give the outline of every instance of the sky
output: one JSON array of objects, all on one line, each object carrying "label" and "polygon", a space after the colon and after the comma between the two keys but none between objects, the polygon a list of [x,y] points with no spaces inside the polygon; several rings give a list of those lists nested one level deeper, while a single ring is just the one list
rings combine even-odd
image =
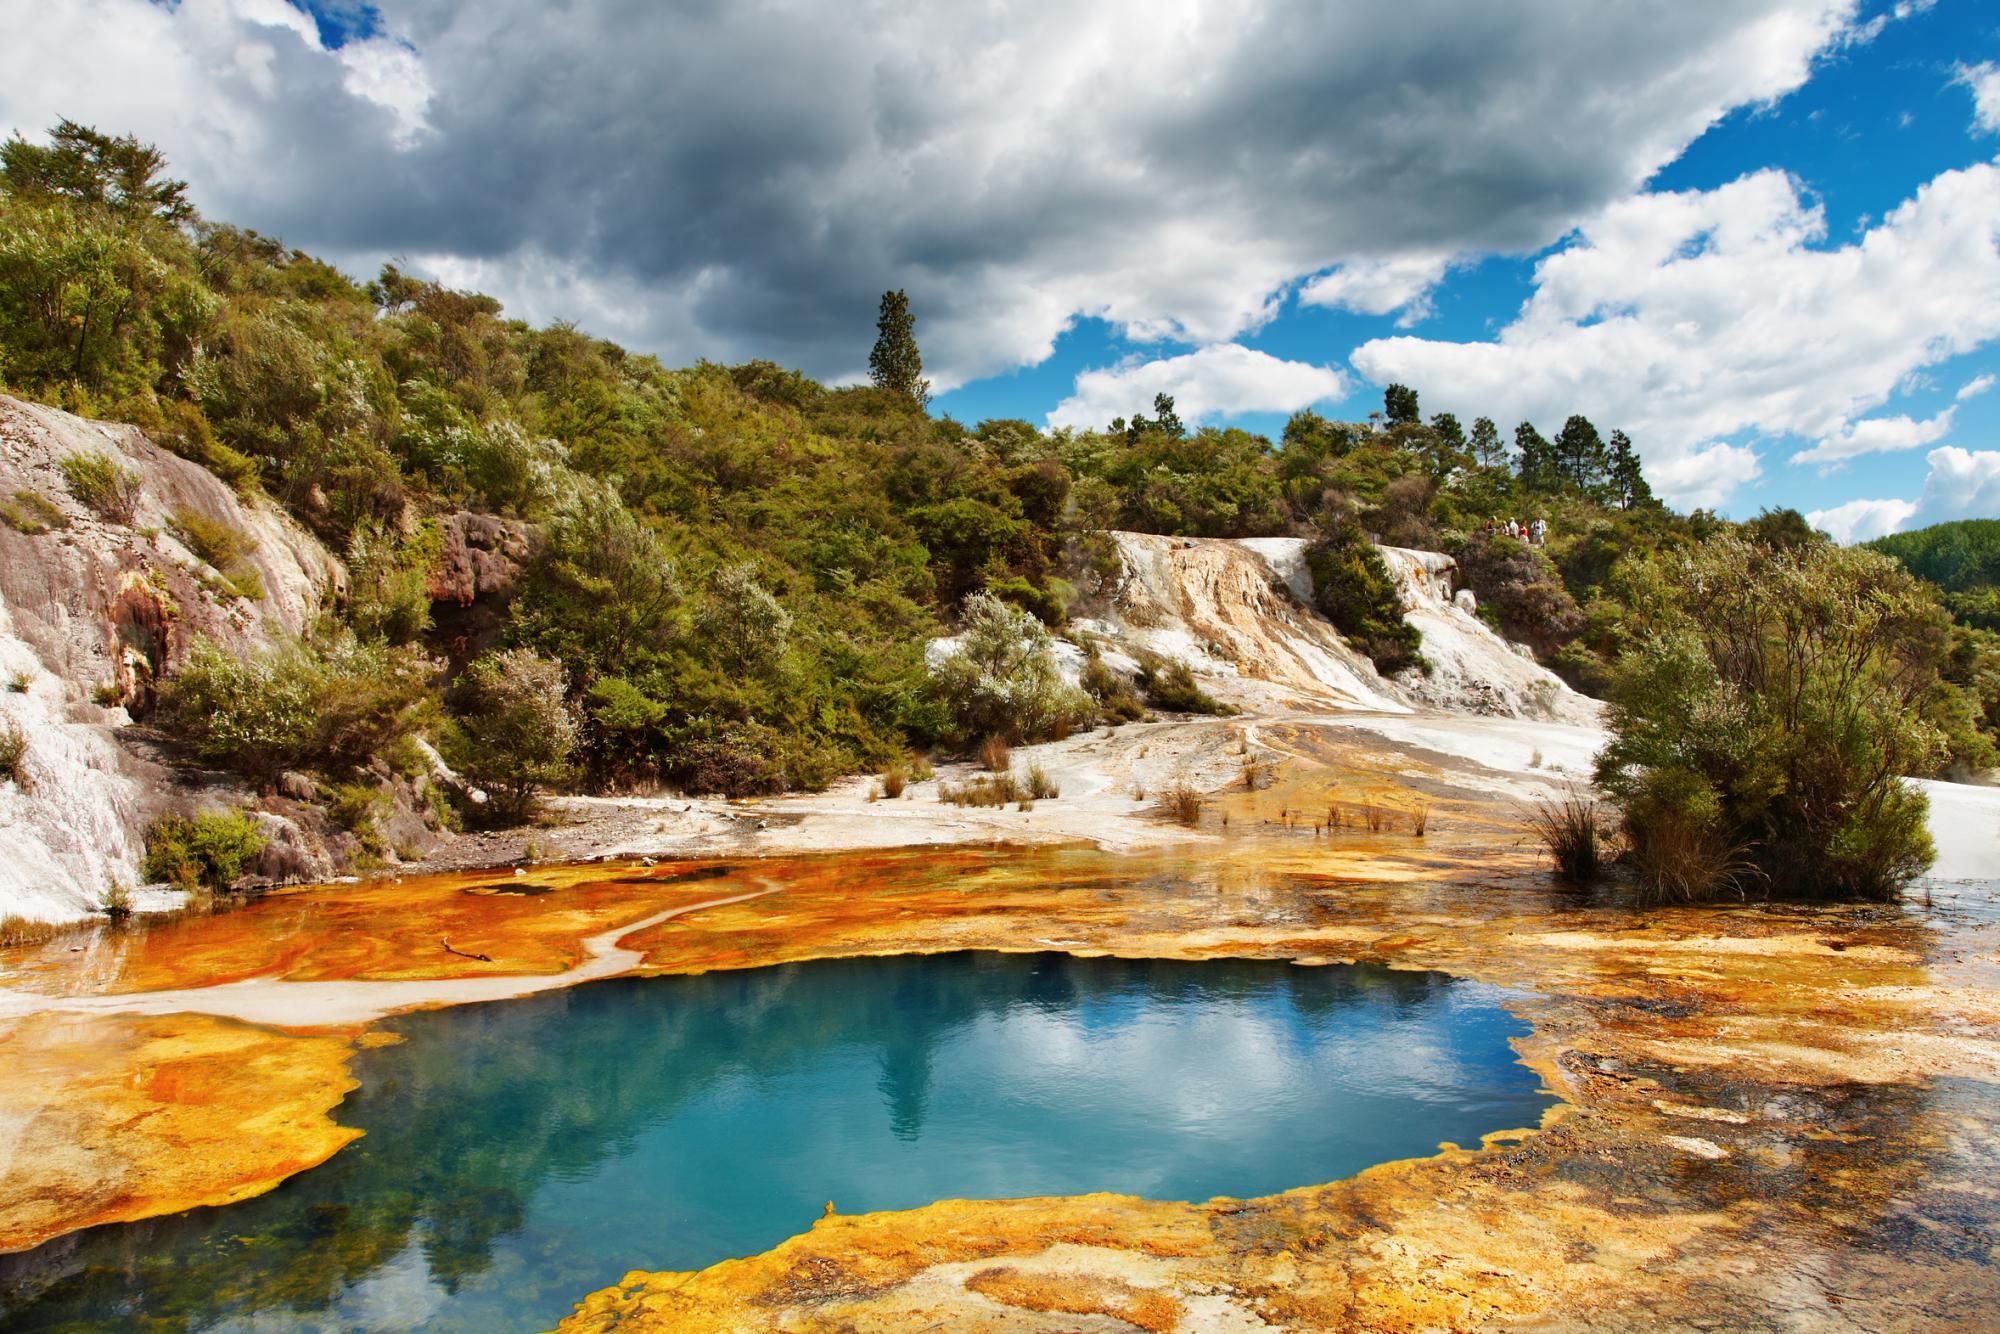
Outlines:
[{"label": "sky", "polygon": [[755,0],[0,0],[0,129],[36,140],[61,116],[158,143],[204,214],[275,235],[365,278],[386,262],[492,296],[536,324],[560,318],[674,364],[768,358],[835,382],[863,379],[881,291],[908,291],[938,413],[1098,426],[1174,394],[1182,419],[1276,433],[1294,410],[1362,418],[1392,381],[1415,387],[1425,410],[1557,429],[1572,411],[1631,434],[1663,496],[1738,517],[1789,504],[1846,541],[2000,509],[2000,6],[1979,0],[1351,0],[974,0],[961,4]]}]

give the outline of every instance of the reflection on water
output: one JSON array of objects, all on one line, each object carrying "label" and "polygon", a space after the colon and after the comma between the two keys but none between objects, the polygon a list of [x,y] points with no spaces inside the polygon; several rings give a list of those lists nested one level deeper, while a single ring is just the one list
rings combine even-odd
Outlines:
[{"label": "reflection on water", "polygon": [[697,977],[612,981],[516,1001],[411,1015],[392,1024],[406,1041],[358,1056],[359,1088],[338,1115],[368,1133],[329,1162],[246,1204],[94,1230],[0,1262],[0,1324],[10,1328],[126,1327],[146,1318],[168,1328],[539,1329],[631,1267],[686,1269],[761,1250],[806,1227],[830,1199],[845,1213],[909,1207],[948,1197],[987,1198],[1110,1190],[1180,1200],[1271,1193],[1537,1120],[1547,1101],[1506,1043],[1519,1029],[1491,989],[1430,974],[1233,961],[1187,963],[961,954],[822,962]]}]

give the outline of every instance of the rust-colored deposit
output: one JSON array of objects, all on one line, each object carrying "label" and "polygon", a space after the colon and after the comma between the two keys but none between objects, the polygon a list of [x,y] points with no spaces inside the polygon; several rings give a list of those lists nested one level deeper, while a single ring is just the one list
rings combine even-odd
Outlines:
[{"label": "rust-colored deposit", "polygon": [[[1523,1058],[1562,1100],[1543,1126],[1259,1200],[1194,1204],[1099,1197],[938,1204],[917,1211],[822,1220],[810,1233],[697,1273],[634,1273],[578,1308],[573,1329],[1462,1329],[1497,1323],[1978,1327],[2000,1286],[2000,919],[1988,899],[1972,895],[1944,906],[1636,910],[1551,889],[1532,867],[1518,829],[1491,806],[1423,779],[1357,785],[1344,798],[1433,814],[1420,838],[1410,826],[1325,829],[1329,780],[1281,772],[1275,785],[1236,792],[1203,816],[1212,839],[1126,856],[1085,847],[950,849],[740,861],[716,866],[570,868],[525,876],[541,893],[468,893],[507,876],[437,878],[272,897],[229,916],[186,919],[114,948],[60,942],[0,962],[26,966],[43,993],[130,989],[267,973],[296,979],[457,977],[486,966],[437,947],[560,972],[581,940],[680,903],[776,892],[697,910],[625,936],[646,973],[683,973],[831,956],[978,949],[1203,959],[1222,955],[1434,969],[1519,989]],[[10,1029],[6,1057],[33,1079],[0,1082],[0,1124],[68,1145],[54,1175],[16,1150],[4,1192],[34,1217],[1,1214],[0,1248],[111,1217],[226,1201],[324,1158],[346,1134],[335,1122],[349,1036],[283,1034],[189,1016],[81,1020],[41,1013]],[[238,1146],[238,1116],[260,1111],[257,1145]],[[93,973],[90,950],[118,952]]]}]

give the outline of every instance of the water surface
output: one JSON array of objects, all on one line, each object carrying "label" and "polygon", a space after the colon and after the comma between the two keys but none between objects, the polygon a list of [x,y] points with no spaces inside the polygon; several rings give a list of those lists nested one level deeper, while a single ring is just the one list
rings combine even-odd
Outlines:
[{"label": "water surface", "polygon": [[0,1262],[0,1325],[10,1329],[159,1326],[236,1329],[543,1329],[630,1268],[687,1269],[762,1250],[806,1228],[830,1199],[842,1213],[912,1207],[935,1200],[1114,1191],[1172,1200],[1256,1195],[1328,1180],[1502,1128],[1536,1124],[1548,1100],[1506,1042],[1523,1031],[1491,988],[1434,974],[1260,962],[1135,962],[1047,955],[961,954],[817,962],[688,978],[622,979],[524,999],[410,1015],[389,1024],[405,1041],[357,1056],[358,1089],[337,1114],[367,1134],[326,1163],[245,1204],[93,1230]]}]

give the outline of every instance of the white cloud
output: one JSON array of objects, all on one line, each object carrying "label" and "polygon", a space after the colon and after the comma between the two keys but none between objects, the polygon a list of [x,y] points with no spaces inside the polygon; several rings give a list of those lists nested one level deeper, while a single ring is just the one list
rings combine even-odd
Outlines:
[{"label": "white cloud", "polygon": [[1955,396],[1956,401],[1963,402],[1987,392],[2000,382],[2000,378],[1992,374],[1982,374],[1969,381],[1958,390]]},{"label": "white cloud", "polygon": [[1926,455],[1929,468],[1920,500],[1912,501],[1897,499],[1861,499],[1807,514],[1807,519],[1842,542],[1863,541],[1897,531],[1958,519],[2000,516],[2000,450],[1969,450],[1955,446],[1943,446]]},{"label": "white cloud", "polygon": [[1825,472],[1853,458],[1872,453],[1903,451],[1934,443],[1950,432],[1956,409],[1954,405],[1926,420],[1917,420],[1907,415],[1867,418],[1848,423],[1836,432],[1817,441],[1811,448],[1793,453],[1790,461],[1794,463],[1819,463]]},{"label": "white cloud", "polygon": [[1656,491],[1673,499],[1676,504],[1690,508],[1717,508],[1726,504],[1738,489],[1761,475],[1761,462],[1755,450],[1746,446],[1724,443],[1712,443],[1648,464],[1649,478]]},{"label": "white cloud", "polygon": [[1974,123],[1976,128],[1986,133],[2000,133],[2000,65],[1990,61],[1972,65],[1958,65],[1955,71],[1955,82],[1967,87],[1974,99]]},{"label": "white cloud", "polygon": [[1175,397],[1177,415],[1187,422],[1205,421],[1252,412],[1293,412],[1323,401],[1344,397],[1350,388],[1347,379],[1338,369],[1285,360],[1234,344],[1216,344],[1183,355],[1087,371],[1077,376],[1073,393],[1047,414],[1050,426],[1102,427],[1115,418],[1150,413],[1155,394],[1165,393]]},{"label": "white cloud", "polygon": [[1302,304],[1345,309],[1379,316],[1403,309],[1405,316],[1399,323],[1409,323],[1430,313],[1428,294],[1444,277],[1452,257],[1416,255],[1399,258],[1353,261],[1307,281],[1298,296]]},{"label": "white cloud", "polygon": [[1829,509],[1809,511],[1805,517],[1813,527],[1823,530],[1842,543],[1867,541],[1900,530],[1918,509],[1916,502],[1892,499],[1858,499]]},{"label": "white cloud", "polygon": [[1899,392],[1912,373],[2000,337],[2000,168],[1984,163],[1937,176],[1852,244],[1826,249],[1824,213],[1783,173],[1764,170],[1711,191],[1641,194],[1612,205],[1582,225],[1575,240],[1537,265],[1535,293],[1493,341],[1456,343],[1403,336],[1371,341],[1355,351],[1353,365],[1375,383],[1398,381],[1417,387],[1428,406],[1555,426],[1571,411],[1629,431],[1669,497],[1686,504],[1712,489],[1700,461],[1715,442],[1750,433],[1835,441],[1889,430],[1855,421]]},{"label": "white cloud", "polygon": [[511,307],[532,291],[566,291],[578,304],[560,311],[595,329],[631,307],[648,313],[631,341],[671,359],[760,355],[834,375],[857,364],[885,286],[911,291],[928,366],[939,387],[1043,359],[1076,317],[1099,316],[1137,337],[1225,343],[1266,320],[1300,279],[1343,266],[1322,294],[1361,304],[1421,301],[1420,270],[1442,255],[1533,252],[1639,185],[1731,109],[1778,99],[1807,79],[1816,57],[1856,33],[1856,0],[1701,0],[1618,8],[1582,23],[1561,3],[1467,5],[1461,0],[1264,0],[1249,6],[1212,0],[1021,0],[999,5],[664,6],[637,0],[407,0],[385,8],[392,31],[327,51],[310,20],[282,0],[0,0],[0,128],[35,134],[65,114],[159,142],[205,212],[362,267],[396,255],[441,256],[484,273]]}]

